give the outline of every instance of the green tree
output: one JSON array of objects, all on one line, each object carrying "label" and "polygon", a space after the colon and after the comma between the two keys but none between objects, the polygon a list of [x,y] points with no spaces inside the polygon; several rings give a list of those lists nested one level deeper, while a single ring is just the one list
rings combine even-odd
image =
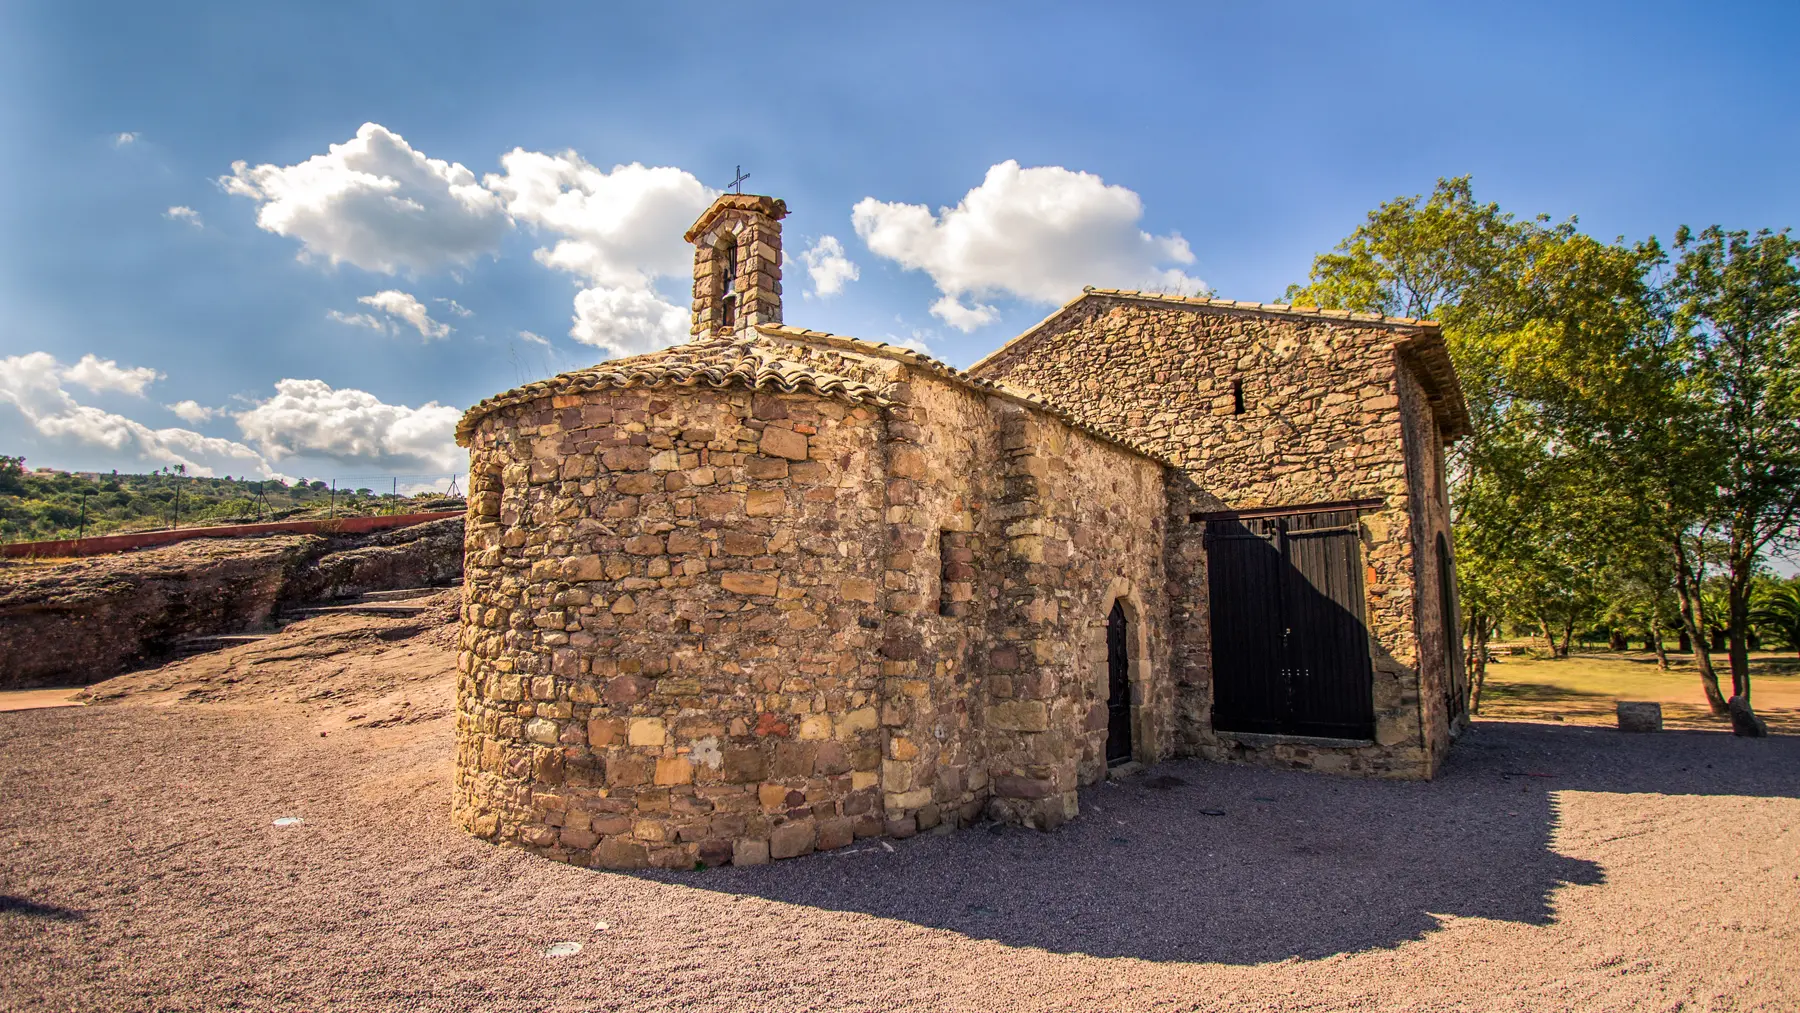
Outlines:
[{"label": "green tree", "polygon": [[1697,234],[1683,226],[1674,236],[1678,258],[1669,290],[1676,307],[1675,326],[1691,347],[1691,377],[1700,424],[1696,438],[1712,453],[1707,475],[1713,482],[1706,518],[1724,544],[1725,616],[1733,694],[1751,703],[1748,651],[1752,582],[1765,551],[1793,539],[1800,512],[1800,345],[1800,244],[1785,231],[1726,231],[1714,225]]},{"label": "green tree", "polygon": [[1716,714],[1727,710],[1712,661],[1705,594],[1714,545],[1707,526],[1718,449],[1708,439],[1694,379],[1694,343],[1673,321],[1667,293],[1656,282],[1668,260],[1655,240],[1636,245],[1604,244],[1585,236],[1572,236],[1540,256],[1520,278],[1520,323],[1499,336],[1505,380],[1514,396],[1533,405],[1548,438],[1596,485],[1586,504],[1588,537],[1604,557],[1660,559],[1660,564],[1634,566],[1636,574],[1668,573],[1681,624],[1691,639],[1703,691]]},{"label": "green tree", "polygon": [[25,473],[23,456],[0,455],[0,495],[18,495],[24,492],[23,480]]},{"label": "green tree", "polygon": [[1800,654],[1800,578],[1785,582],[1771,582],[1760,588],[1751,613],[1751,621],[1764,630],[1765,634],[1773,634],[1780,637],[1788,649]]},{"label": "green tree", "polygon": [[1532,625],[1551,639],[1560,630],[1565,645],[1582,611],[1592,606],[1581,543],[1563,536],[1569,509],[1559,498],[1571,475],[1534,406],[1515,397],[1508,376],[1507,335],[1528,319],[1521,280],[1538,261],[1575,237],[1574,222],[1554,223],[1544,216],[1524,221],[1475,199],[1469,176],[1439,180],[1431,194],[1385,201],[1333,251],[1316,257],[1306,284],[1290,286],[1285,296],[1290,303],[1438,320],[1464,386],[1474,432],[1450,454],[1451,500],[1476,707],[1485,673],[1485,636],[1503,620]]}]

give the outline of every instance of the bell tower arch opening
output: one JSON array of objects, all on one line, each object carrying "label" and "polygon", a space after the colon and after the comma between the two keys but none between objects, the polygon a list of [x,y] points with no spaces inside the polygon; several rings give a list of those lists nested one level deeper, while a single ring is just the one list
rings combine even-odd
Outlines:
[{"label": "bell tower arch opening", "polygon": [[734,236],[727,235],[714,253],[719,265],[719,320],[721,328],[728,330],[734,327],[736,318],[738,275],[738,249]]}]

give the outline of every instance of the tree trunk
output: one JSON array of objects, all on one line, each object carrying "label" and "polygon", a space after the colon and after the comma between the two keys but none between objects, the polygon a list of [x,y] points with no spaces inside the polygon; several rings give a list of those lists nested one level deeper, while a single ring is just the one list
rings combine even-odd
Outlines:
[{"label": "tree trunk", "polygon": [[1566,658],[1570,656],[1572,641],[1574,621],[1572,613],[1565,616],[1561,649],[1557,656],[1561,658]]},{"label": "tree trunk", "polygon": [[1474,673],[1477,667],[1477,653],[1478,647],[1477,632],[1481,619],[1478,609],[1471,608],[1465,615],[1466,636],[1463,641],[1464,649],[1464,673]]},{"label": "tree trunk", "polygon": [[1616,652],[1621,652],[1629,649],[1628,639],[1625,630],[1614,628],[1608,630],[1608,642],[1609,650]]},{"label": "tree trunk", "polygon": [[1547,649],[1551,658],[1557,657],[1557,646],[1550,620],[1546,617],[1539,617],[1540,632],[1547,645]]},{"label": "tree trunk", "polygon": [[1678,642],[1677,649],[1678,653],[1691,653],[1693,649],[1691,637],[1685,625],[1678,632]]},{"label": "tree trunk", "polygon": [[1488,624],[1486,618],[1478,616],[1479,621],[1472,625],[1475,663],[1472,670],[1474,676],[1471,688],[1470,711],[1471,715],[1479,714],[1482,694],[1484,688],[1488,656]]},{"label": "tree trunk", "polygon": [[1653,619],[1649,625],[1646,638],[1647,642],[1646,646],[1656,654],[1659,670],[1665,672],[1669,670],[1669,662],[1663,642],[1663,635],[1658,621]]},{"label": "tree trunk", "polygon": [[1750,565],[1747,561],[1742,567],[1734,565],[1731,583],[1728,589],[1728,614],[1729,659],[1734,695],[1742,698],[1747,709],[1751,704],[1751,690],[1748,666],[1748,650]]},{"label": "tree trunk", "polygon": [[1688,562],[1685,546],[1677,539],[1677,577],[1676,584],[1684,645],[1692,651],[1711,714],[1723,717],[1729,715],[1729,708],[1720,688],[1703,632],[1705,620],[1703,603],[1698,594],[1698,584]]}]

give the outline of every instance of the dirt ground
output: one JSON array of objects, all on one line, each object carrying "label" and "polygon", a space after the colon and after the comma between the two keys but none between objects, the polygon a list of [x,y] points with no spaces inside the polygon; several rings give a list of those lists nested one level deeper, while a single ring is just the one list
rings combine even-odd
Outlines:
[{"label": "dirt ground", "polygon": [[[0,1010],[784,1010],[1792,1010],[1800,1008],[1800,736],[1748,741],[1711,731],[1632,736],[1569,724],[1486,722],[1462,740],[1437,781],[1406,784],[1178,761],[1083,793],[1083,816],[1054,834],[986,827],[851,848],[763,867],[628,875],[563,866],[466,838],[448,820],[453,648],[448,595],[434,614],[411,619],[328,617],[295,625],[276,638],[97,685],[92,706],[0,714]],[[581,944],[573,956],[547,956],[556,943]]]}]

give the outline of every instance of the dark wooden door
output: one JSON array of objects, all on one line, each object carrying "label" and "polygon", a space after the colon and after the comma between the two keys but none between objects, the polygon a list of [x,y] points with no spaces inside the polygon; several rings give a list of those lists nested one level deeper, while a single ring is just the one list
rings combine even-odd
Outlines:
[{"label": "dark wooden door", "polygon": [[1132,760],[1129,661],[1129,624],[1121,605],[1115,601],[1108,619],[1107,642],[1109,683],[1108,706],[1108,735],[1106,747],[1106,759],[1109,767]]},{"label": "dark wooden door", "polygon": [[1207,520],[1207,537],[1214,677],[1214,726],[1220,730],[1360,739],[1373,736],[1372,674],[1363,604],[1364,586],[1355,510]]},{"label": "dark wooden door", "polygon": [[1440,532],[1435,539],[1440,612],[1445,666],[1445,692],[1446,714],[1451,721],[1465,714],[1467,706],[1467,687],[1464,669],[1461,633],[1461,621],[1455,586],[1454,566],[1447,539]]}]

